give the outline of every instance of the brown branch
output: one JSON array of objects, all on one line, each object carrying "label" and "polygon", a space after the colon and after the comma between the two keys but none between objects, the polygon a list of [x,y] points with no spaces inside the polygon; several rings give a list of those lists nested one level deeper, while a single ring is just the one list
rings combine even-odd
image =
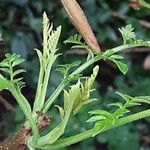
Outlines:
[{"label": "brown branch", "polygon": [[26,145],[26,141],[30,136],[29,131],[30,130],[26,128],[22,128],[21,130],[16,133],[15,133],[9,137],[0,144],[0,150],[25,150],[25,147],[24,149],[22,148],[26,146],[22,146],[25,145]]},{"label": "brown branch", "polygon": [[[15,133],[9,137],[1,143],[0,144],[0,150],[27,150],[27,141],[32,135],[31,129],[27,128],[28,127],[23,127],[21,130],[16,133]],[[49,125],[51,121],[50,117],[47,117],[43,115],[39,117],[41,117],[41,118],[38,124],[39,133],[40,132],[41,132],[46,129]]]}]

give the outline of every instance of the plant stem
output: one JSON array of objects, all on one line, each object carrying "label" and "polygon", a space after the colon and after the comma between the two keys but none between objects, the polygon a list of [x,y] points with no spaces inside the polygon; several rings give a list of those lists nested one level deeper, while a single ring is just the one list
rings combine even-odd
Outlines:
[{"label": "plant stem", "polygon": [[51,61],[50,59],[47,67],[45,71],[45,77],[44,75],[43,85],[41,91],[41,95],[39,101],[40,104],[38,108],[40,112],[43,107],[45,100],[47,89],[49,78],[52,66],[54,62],[53,58],[51,58]]},{"label": "plant stem", "polygon": [[27,119],[28,120],[33,133],[34,141],[37,139],[38,135],[38,129],[36,123],[33,118],[32,116],[31,109],[30,105],[26,99],[20,92],[21,91],[18,91],[15,87],[14,85],[11,90],[12,95],[16,98],[16,102],[17,101],[19,105],[22,109]]},{"label": "plant stem", "polygon": [[120,51],[121,51],[131,48],[143,46],[147,46],[150,47],[150,42],[146,42],[144,43],[140,44],[142,43],[139,43],[135,44],[137,43],[130,45],[132,44],[127,44],[116,47],[111,50],[115,53],[116,53]]},{"label": "plant stem", "polygon": [[[43,110],[44,113],[49,109],[51,105],[55,100],[58,96],[68,83],[69,82],[65,83],[63,80],[54,92],[49,98],[46,102]],[[101,59],[102,58],[95,57],[91,59],[86,62],[77,69],[72,73],[70,74],[68,78],[72,78],[73,76],[78,74],[82,72],[84,70],[89,66],[95,62]]]},{"label": "plant stem", "polygon": [[[80,73],[90,66],[91,65],[98,61],[102,59],[103,59],[107,58],[105,57],[105,53],[101,53],[101,55],[98,55],[93,58],[90,59],[78,68],[72,73],[69,75],[69,79],[70,78]],[[47,112],[47,111],[50,107],[51,105],[56,99],[68,83],[69,82],[65,83],[63,80],[54,92],[48,99],[46,102],[44,107],[43,110],[44,113]],[[141,46],[148,46],[145,44],[136,44],[136,43],[131,45],[129,44],[123,45],[116,47],[110,50],[112,50],[114,52],[112,53],[116,53],[125,49],[136,47]]]},{"label": "plant stem", "polygon": [[[94,129],[90,129],[90,130],[84,132],[71,137],[66,138],[61,140],[59,140],[53,144],[52,145],[48,145],[48,143],[45,147],[41,147],[41,149],[45,150],[49,150],[53,149],[52,150],[68,146],[84,140],[93,136],[94,132]],[[143,118],[148,117],[150,116],[150,109],[146,110],[127,116],[122,118],[120,118],[117,122],[116,120],[115,124],[108,127],[102,130],[101,130],[100,134],[101,133],[105,132],[109,130],[125,124],[138,120]]]},{"label": "plant stem", "polygon": [[[39,100],[41,93],[41,89],[42,83],[44,76],[44,68],[42,64],[40,64],[40,71],[38,79],[38,83],[36,93],[34,104],[33,109],[33,113],[35,113],[37,110],[39,106]],[[34,115],[35,115],[36,114],[34,114]]]}]

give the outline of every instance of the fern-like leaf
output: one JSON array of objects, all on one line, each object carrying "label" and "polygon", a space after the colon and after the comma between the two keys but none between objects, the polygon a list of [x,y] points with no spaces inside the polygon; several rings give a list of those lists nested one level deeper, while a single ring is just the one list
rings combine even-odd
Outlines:
[{"label": "fern-like leaf", "polygon": [[87,121],[88,122],[95,122],[94,131],[94,132],[93,136],[97,135],[102,130],[107,127],[115,124],[116,120],[117,120],[121,117],[122,117],[126,114],[130,112],[129,108],[132,107],[139,105],[141,105],[141,103],[145,103],[150,104],[150,96],[146,96],[132,97],[126,94],[124,94],[117,92],[117,94],[121,96],[124,100],[126,102],[122,103],[118,102],[116,103],[112,103],[107,106],[116,107],[118,108],[113,112],[111,113],[107,111],[103,110],[96,110],[89,112],[91,116]]},{"label": "fern-like leaf", "polygon": [[[19,90],[20,89],[25,86],[23,85],[26,83],[22,82],[22,80],[24,78],[17,78],[18,75],[26,71],[22,69],[17,69],[16,71],[15,67],[16,67],[25,61],[24,60],[24,59],[21,58],[20,55],[16,54],[6,54],[5,56],[6,58],[1,62],[0,63],[0,71],[4,72],[8,74],[10,78],[10,81],[18,86]],[[5,82],[9,80],[5,79]]]},{"label": "fern-like leaf", "polygon": [[[99,68],[97,65],[93,70],[93,75],[92,73],[91,77],[87,78],[84,85],[79,81],[81,80],[78,80],[78,81],[75,85],[71,86],[71,89],[67,91],[65,89],[64,94],[64,114],[66,114],[67,110],[70,109],[71,106],[70,106],[69,102],[71,102],[70,99],[74,99],[74,104],[73,102],[72,108],[71,115],[74,115],[78,113],[82,106],[87,104],[95,100],[96,99],[90,99],[90,95],[91,89],[98,72]],[[62,108],[60,112],[61,114],[62,117]],[[60,111],[60,107],[58,107],[59,109]]]},{"label": "fern-like leaf", "polygon": [[80,79],[77,84],[78,84],[79,90],[78,89],[78,94],[74,103],[73,109],[72,111],[72,115],[73,115],[77,114],[79,110],[80,110],[82,106],[87,104],[95,100],[96,99],[90,99],[90,94],[92,86],[98,73],[99,68],[97,65],[93,70],[93,75],[92,73],[91,77],[87,78],[84,85],[80,82]]},{"label": "fern-like leaf", "polygon": [[137,39],[135,34],[134,31],[134,27],[133,29],[132,25],[126,25],[126,26],[119,29],[120,32],[122,36],[124,45],[127,44],[132,44],[130,45],[134,44],[138,44],[139,46],[142,45],[150,47],[150,42],[148,41],[144,41],[140,39]]},{"label": "fern-like leaf", "polygon": [[134,40],[136,37],[134,31],[133,33],[134,29],[132,26],[133,25],[126,25],[126,26],[119,29],[119,30],[122,35],[124,44],[129,44],[127,43],[132,41],[130,40]]},{"label": "fern-like leaf", "polygon": [[61,72],[59,73],[63,74],[65,80],[66,77],[68,77],[69,73],[70,70],[75,67],[79,66],[81,63],[81,61],[76,61],[70,64],[60,65],[58,65],[58,67],[56,69],[56,71]]},{"label": "fern-like leaf", "polygon": [[66,45],[68,43],[73,44],[72,48],[83,49],[87,50],[88,51],[88,55],[87,59],[92,58],[94,57],[94,53],[93,52],[87,44],[82,42],[81,39],[82,39],[80,35],[76,34],[75,35],[70,37],[65,41],[64,42]]},{"label": "fern-like leaf", "polygon": [[5,79],[0,73],[0,91],[1,91],[5,89],[9,89],[10,85],[10,84],[7,79]]},{"label": "fern-like leaf", "polygon": [[56,30],[53,30],[53,24],[50,24],[49,20],[45,12],[43,14],[43,56],[42,53],[38,50],[36,49],[37,52],[40,60],[40,64],[41,62],[44,66],[45,70],[47,69],[48,64],[52,64],[54,62],[58,55],[56,53],[58,49],[55,47],[57,46],[61,31],[61,26],[57,27]]}]

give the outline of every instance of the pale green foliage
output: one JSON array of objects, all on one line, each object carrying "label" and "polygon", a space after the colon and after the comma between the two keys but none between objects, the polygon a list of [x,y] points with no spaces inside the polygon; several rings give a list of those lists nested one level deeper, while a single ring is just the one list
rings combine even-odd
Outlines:
[{"label": "pale green foliage", "polygon": [[84,43],[81,41],[82,39],[80,35],[76,34],[75,35],[70,37],[65,41],[63,42],[66,44],[71,43],[69,44],[73,44],[72,48],[75,49],[73,48],[80,49],[84,49],[88,51],[88,58],[86,59],[89,59],[93,57],[94,57],[93,51],[92,51],[88,45],[84,42]]},{"label": "pale green foliage", "polygon": [[61,31],[61,26],[57,27],[55,31],[53,28],[53,24],[50,24],[49,20],[45,12],[44,11],[43,18],[43,54],[40,50],[36,49],[39,58],[40,64],[40,68],[39,79],[37,89],[36,96],[34,104],[34,112],[39,111],[43,108],[45,99],[46,93],[47,88],[50,74],[52,66],[54,63],[56,59],[59,55],[60,54],[56,54],[57,50],[57,46]]},{"label": "pale green foliage", "polygon": [[58,67],[56,69],[56,71],[58,71],[62,74],[63,74],[65,80],[67,77],[68,77],[71,69],[80,65],[81,63],[81,61],[76,61],[70,64],[60,65],[58,65]]},{"label": "pale green foliage", "polygon": [[125,101],[124,103],[116,102],[117,103],[112,103],[107,106],[111,107],[114,106],[118,108],[112,113],[109,112],[104,110],[94,110],[90,112],[89,112],[92,116],[86,121],[89,122],[95,122],[94,131],[94,132],[93,136],[97,135],[102,130],[107,127],[114,125],[115,125],[115,123],[119,118],[124,116],[126,114],[130,112],[129,108],[134,106],[141,105],[141,103],[145,103],[150,104],[150,96],[131,97],[131,96],[117,92]]},{"label": "pale green foliage", "polygon": [[55,32],[53,29],[53,24],[50,25],[49,19],[48,18],[45,12],[44,11],[43,18],[43,52],[47,54],[44,55],[50,55],[50,53],[55,53],[57,49],[56,48],[59,38],[61,31],[61,26],[59,26],[56,30]]},{"label": "pale green foliage", "polygon": [[[70,37],[66,40],[64,42],[65,44],[70,43],[74,44],[76,48],[76,45],[81,45],[79,46],[85,45],[87,45],[85,43],[81,42],[82,37],[80,35],[76,34],[75,35]],[[83,48],[85,46],[81,47]],[[73,47],[74,49],[74,46]]]},{"label": "pale green foliage", "polygon": [[119,69],[123,74],[126,74],[128,70],[128,69],[127,65],[120,61],[124,58],[123,57],[119,55],[114,54],[112,55],[109,57],[108,56],[108,60],[109,60],[115,63]]},{"label": "pale green foliage", "polygon": [[132,44],[130,45],[135,44],[139,44],[143,45],[144,44],[146,46],[150,46],[150,41],[146,41],[146,42],[140,39],[137,39],[135,34],[134,29],[132,26],[133,25],[126,25],[126,26],[119,29],[119,30],[122,35],[124,45],[127,44]]},{"label": "pale green foliage", "polygon": [[43,65],[45,70],[48,68],[49,64],[54,62],[58,55],[56,53],[58,49],[56,47],[60,36],[61,30],[61,26],[57,27],[56,31],[54,30],[53,29],[53,24],[50,25],[49,19],[48,18],[45,12],[43,15],[43,53],[42,55],[41,51],[36,49],[37,53],[38,54],[41,65]]},{"label": "pale green foliage", "polygon": [[7,89],[8,91],[9,87],[9,83],[0,73],[0,91],[4,90],[2,89]]},{"label": "pale green foliage", "polygon": [[38,130],[36,124],[33,119],[31,113],[31,107],[27,100],[26,99],[21,93],[21,89],[25,86],[25,84],[22,80],[23,78],[21,77],[17,78],[17,76],[24,72],[26,72],[22,69],[17,69],[18,65],[19,65],[24,62],[24,59],[21,58],[20,55],[14,54],[6,54],[5,57],[6,57],[0,64],[0,71],[2,71],[7,74],[8,74],[9,77],[3,77],[0,73],[0,91],[5,89],[10,91],[15,98],[19,105],[22,109],[26,117],[27,121],[29,121],[29,125],[32,129],[33,133],[33,137],[36,138],[38,135]]},{"label": "pale green foliage", "polygon": [[[15,77],[21,73],[25,72],[25,70],[21,69],[16,69],[15,71],[15,67],[16,67],[25,61],[24,60],[24,59],[21,58],[20,55],[14,54],[10,55],[12,54],[6,54],[5,56],[6,58],[1,62],[0,63],[0,71],[4,72],[9,75],[9,79],[5,78],[1,75],[1,85],[3,85],[5,87],[4,85],[8,84],[7,85],[7,87],[10,83],[10,86],[13,82],[13,84],[17,84],[16,85],[19,89],[20,91],[23,86],[24,88],[24,82],[20,80],[24,79],[22,77],[20,78]],[[1,91],[3,89],[1,86]],[[3,88],[5,89],[7,88]]]},{"label": "pale green foliage", "polygon": [[66,113],[66,108],[69,107],[67,100],[68,102],[69,100],[74,98],[75,99],[73,105],[72,109],[72,113],[70,114],[74,115],[77,114],[79,110],[80,110],[82,106],[87,104],[93,101],[95,99],[90,99],[90,94],[92,86],[96,77],[98,73],[99,68],[97,65],[93,70],[93,75],[92,73],[91,77],[88,77],[85,82],[83,86],[83,84],[79,79],[77,83],[78,84],[73,85],[69,91],[64,90],[64,111],[62,114],[62,108],[60,112],[61,116]]},{"label": "pale green foliage", "polygon": [[[95,100],[90,98],[90,95],[92,91],[92,86],[94,82],[99,70],[98,66],[94,67],[93,72],[91,76],[86,78],[82,76],[82,72],[95,62],[102,60],[108,60],[114,62],[122,73],[125,74],[128,70],[127,65],[122,62],[123,57],[116,53],[124,49],[129,48],[140,46],[150,46],[150,42],[145,42],[136,38],[131,25],[127,25],[126,27],[119,29],[122,35],[124,43],[123,45],[104,51],[106,52],[96,53],[92,52],[92,51],[87,44],[82,42],[81,36],[76,34],[76,35],[70,37],[65,43],[70,43],[74,45],[72,48],[82,48],[88,50],[88,59],[81,66],[79,61],[74,62],[70,64],[63,65],[59,65],[56,70],[61,72],[64,76],[60,84],[51,96],[46,100],[47,88],[52,67],[55,61],[59,54],[57,53],[58,49],[57,46],[61,31],[61,26],[57,27],[55,31],[53,28],[53,24],[50,24],[49,20],[45,12],[43,15],[43,51],[41,51],[36,49],[39,58],[40,66],[39,78],[37,88],[33,109],[32,110],[30,105],[26,99],[21,93],[21,89],[24,85],[24,82],[22,82],[22,78],[17,78],[24,70],[15,68],[24,61],[19,55],[13,54],[6,54],[6,58],[0,63],[0,71],[1,71],[9,75],[9,77],[4,77],[4,75],[0,73],[0,90],[6,89],[9,90],[16,99],[19,105],[22,109],[27,119],[27,123],[32,129],[33,135],[30,139],[28,144],[30,148],[34,147],[41,148],[54,145],[59,143],[59,139],[64,133],[69,119],[78,113],[82,107],[86,105]],[[116,126],[114,125],[119,119],[125,115],[130,112],[129,108],[137,105],[141,105],[141,103],[146,103],[150,104],[150,97],[148,96],[133,97],[123,94],[117,93],[126,101],[122,103],[118,102],[109,104],[109,107],[117,107],[114,112],[109,112],[105,110],[94,110],[89,112],[91,116],[86,122],[95,122],[94,131],[93,136],[97,134],[108,127]],[[62,107],[56,105],[60,113],[61,119],[59,124],[48,133],[42,136],[39,135],[37,123],[38,125],[40,118],[36,112],[38,111],[46,113],[50,106],[55,101],[62,91],[64,91],[64,106]],[[77,83],[71,86],[66,91],[65,87],[73,80],[77,80]],[[75,137],[74,143],[80,139],[79,135]],[[65,140],[70,142],[73,138],[72,137]],[[84,133],[80,134],[84,137]]]},{"label": "pale green foliage", "polygon": [[80,79],[77,84],[78,84],[79,88],[78,86],[78,93],[75,101],[74,104],[72,112],[72,115],[74,115],[78,113],[78,112],[82,107],[82,106],[87,104],[97,99],[90,99],[90,92],[93,90],[91,89],[97,75],[99,70],[99,68],[97,65],[93,70],[93,75],[92,73],[91,77],[87,78],[84,84],[84,86],[80,81]]},{"label": "pale green foliage", "polygon": [[88,77],[85,82],[84,85],[80,82],[80,79],[74,86],[73,84],[69,90],[64,90],[64,108],[60,107],[61,106],[56,106],[59,110],[61,118],[61,120],[60,124],[49,133],[46,135],[42,137],[38,140],[38,144],[41,145],[43,145],[47,143],[47,142],[50,144],[54,143],[64,132],[68,121],[70,117],[74,115],[79,112],[79,111],[82,107],[82,106],[87,104],[93,101],[93,99],[90,99],[90,95],[91,89],[98,72],[99,68],[97,65],[93,70],[93,75],[92,73],[91,77]]},{"label": "pale green foliage", "polygon": [[132,41],[130,40],[134,40],[136,37],[134,31],[133,32],[134,28],[131,26],[133,25],[128,25],[126,26],[119,29],[119,30],[122,35],[124,44],[129,44],[127,43]]}]

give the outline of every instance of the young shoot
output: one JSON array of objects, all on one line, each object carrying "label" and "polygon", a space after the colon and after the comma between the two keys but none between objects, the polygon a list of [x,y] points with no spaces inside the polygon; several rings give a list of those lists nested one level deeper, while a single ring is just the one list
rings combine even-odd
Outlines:
[{"label": "young shoot", "polygon": [[[133,27],[128,25],[119,29],[122,36],[123,42],[122,44],[118,46],[100,53],[94,52],[91,49],[85,42],[82,42],[80,34],[72,36],[65,41],[66,44],[73,44],[72,48],[81,48],[87,50],[88,54],[88,58],[82,64],[78,61],[67,64],[58,65],[58,67],[53,71],[59,71],[63,76],[61,82],[51,95],[47,89],[53,65],[59,55],[58,41],[61,34],[61,25],[54,30],[52,22],[51,24],[45,12],[43,15],[43,49],[41,50],[36,49],[39,60],[40,69],[39,76],[34,103],[32,108],[27,99],[23,95],[21,90],[25,85],[23,78],[19,76],[25,71],[21,69],[18,69],[20,64],[25,61],[17,54],[6,54],[4,60],[0,64],[0,90],[7,90],[11,92],[26,117],[25,127],[31,132],[26,139],[26,143],[29,149],[35,149],[52,150],[68,146],[76,143],[116,127],[150,116],[150,109],[144,110],[140,112],[133,113],[130,109],[130,107],[134,107],[143,103],[150,104],[150,96],[142,96],[136,97],[117,92],[124,101],[109,104],[109,107],[113,107],[117,108],[113,112],[99,109],[93,110],[89,110],[89,119],[85,122],[83,122],[83,126],[88,123],[94,123],[91,129],[69,137],[65,137],[66,127],[68,123],[76,114],[80,113],[80,110],[99,98],[91,98],[91,92],[93,92],[93,85],[96,78],[99,74],[100,67],[98,66],[93,67],[93,73],[88,77],[84,77],[82,73],[85,70],[96,62],[103,60],[115,63],[118,68],[124,75],[127,73],[128,69],[127,65],[123,63],[123,57],[117,53],[126,49],[141,46],[146,46],[150,47],[150,41],[144,41],[136,38]],[[47,111],[52,109],[58,109],[61,118],[58,124],[52,129],[46,133],[43,133],[42,130],[45,129],[53,123],[54,121],[48,122],[46,118],[52,116],[46,116]],[[62,92],[64,96],[58,101],[63,101],[63,106],[53,105],[52,106]],[[4,148],[4,143],[0,143],[0,147]],[[68,88],[66,88],[67,85],[72,85]]]}]

